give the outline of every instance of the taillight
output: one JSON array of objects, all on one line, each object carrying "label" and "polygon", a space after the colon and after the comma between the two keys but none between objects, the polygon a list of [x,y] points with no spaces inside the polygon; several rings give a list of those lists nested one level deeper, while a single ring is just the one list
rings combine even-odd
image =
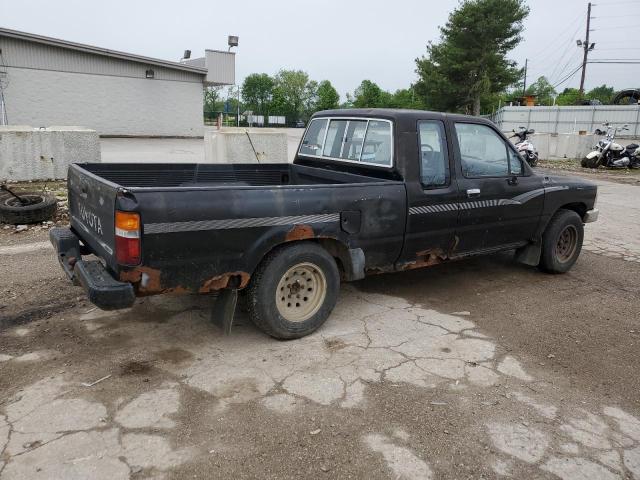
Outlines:
[{"label": "taillight", "polygon": [[115,237],[116,259],[119,264],[128,265],[138,265],[141,260],[140,218],[139,213],[116,211],[115,216]]}]

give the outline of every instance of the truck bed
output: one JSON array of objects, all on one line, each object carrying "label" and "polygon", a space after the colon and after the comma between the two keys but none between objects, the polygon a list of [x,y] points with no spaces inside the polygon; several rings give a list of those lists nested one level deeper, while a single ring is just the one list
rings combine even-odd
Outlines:
[{"label": "truck bed", "polygon": [[[366,264],[374,267],[391,263],[398,255],[403,242],[406,217],[406,190],[403,182],[366,175],[296,164],[177,164],[72,164],[69,170],[68,183],[71,227],[88,251],[101,258],[116,278],[130,280],[136,276],[162,273],[155,286],[162,291],[178,288],[196,292],[207,288],[204,282],[233,271],[253,272],[261,258],[273,247],[284,242],[309,238],[337,241],[349,248],[365,250]],[[117,210],[137,212],[140,216],[142,266],[122,266],[116,260],[114,217]],[[159,293],[147,286],[144,293]]]},{"label": "truck bed", "polygon": [[207,187],[236,186],[263,186],[337,184],[379,182],[379,178],[334,171],[300,165],[285,164],[126,164],[92,163],[80,165],[82,169],[112,183],[129,189],[144,188]]}]

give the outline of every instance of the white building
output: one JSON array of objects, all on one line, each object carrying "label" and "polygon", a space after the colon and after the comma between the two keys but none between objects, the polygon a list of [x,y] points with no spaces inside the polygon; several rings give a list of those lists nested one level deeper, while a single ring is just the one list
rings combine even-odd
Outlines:
[{"label": "white building", "polygon": [[207,50],[206,57],[182,63],[162,60],[6,29],[0,28],[0,115],[3,97],[7,125],[29,125],[35,127],[59,125],[69,125],[93,128],[102,136],[203,136],[203,88],[207,85],[235,84],[235,53]]}]

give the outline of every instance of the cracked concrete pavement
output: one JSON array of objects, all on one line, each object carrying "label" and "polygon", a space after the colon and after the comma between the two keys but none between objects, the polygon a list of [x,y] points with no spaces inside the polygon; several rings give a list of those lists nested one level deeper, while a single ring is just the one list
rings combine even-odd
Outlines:
[{"label": "cracked concrete pavement", "polygon": [[[639,266],[631,255],[608,256],[601,251],[614,251],[599,230],[587,230],[596,248],[586,251],[570,274],[554,277],[517,264],[505,254],[418,271],[380,276],[343,286],[337,308],[323,328],[303,339],[281,343],[260,333],[240,311],[230,337],[224,337],[209,323],[208,298],[169,296],[143,298],[130,311],[104,312],[91,307],[61,275],[50,251],[40,248],[19,250],[0,258],[9,273],[16,271],[18,281],[0,280],[4,297],[0,335],[0,479],[151,478],[489,478],[640,479],[640,409],[637,347],[640,336]],[[638,229],[611,200],[600,207],[610,226],[625,226],[616,234],[638,239]],[[24,305],[18,293],[28,287],[41,302]],[[632,240],[627,254],[639,246]]]}]

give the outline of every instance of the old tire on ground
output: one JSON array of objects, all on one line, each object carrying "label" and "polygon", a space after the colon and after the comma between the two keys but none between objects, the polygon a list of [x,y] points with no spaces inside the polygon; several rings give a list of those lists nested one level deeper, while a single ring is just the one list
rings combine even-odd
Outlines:
[{"label": "old tire on ground", "polygon": [[266,257],[253,275],[248,290],[248,309],[250,317],[256,326],[272,337],[280,339],[289,339],[300,338],[313,332],[324,323],[335,306],[340,286],[340,276],[335,260],[320,246],[310,241],[277,248]]},{"label": "old tire on ground", "polygon": [[5,195],[0,198],[0,221],[12,224],[27,224],[41,222],[52,218],[57,208],[57,200],[54,196],[46,194],[29,192],[30,193],[19,193],[20,197],[29,201],[28,205],[21,204],[19,200],[10,195]]},{"label": "old tire on ground", "polygon": [[578,257],[582,247],[584,231],[581,217],[575,212],[571,210],[559,209],[549,222],[542,238],[542,252],[539,266],[543,270],[550,273],[564,273],[571,269]]}]

